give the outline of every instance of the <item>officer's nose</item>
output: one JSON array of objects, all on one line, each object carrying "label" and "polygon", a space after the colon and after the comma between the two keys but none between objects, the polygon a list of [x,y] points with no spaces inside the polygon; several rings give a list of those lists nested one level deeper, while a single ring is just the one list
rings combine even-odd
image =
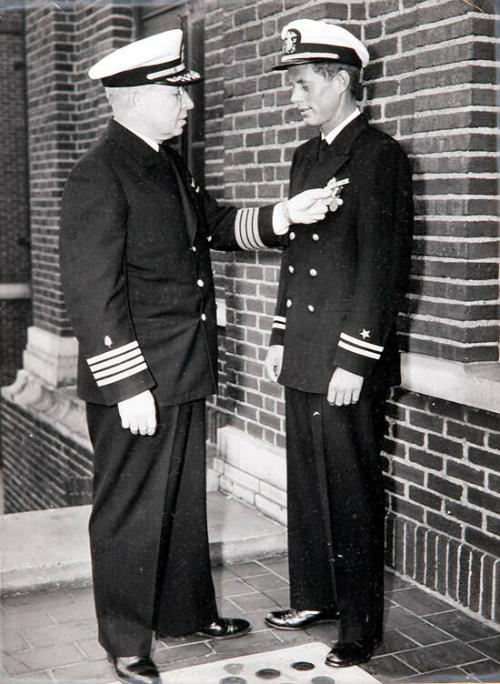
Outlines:
[{"label": "officer's nose", "polygon": [[297,85],[293,86],[292,91],[290,96],[290,100],[292,104],[297,104],[300,102],[301,98],[299,92],[298,86]]}]

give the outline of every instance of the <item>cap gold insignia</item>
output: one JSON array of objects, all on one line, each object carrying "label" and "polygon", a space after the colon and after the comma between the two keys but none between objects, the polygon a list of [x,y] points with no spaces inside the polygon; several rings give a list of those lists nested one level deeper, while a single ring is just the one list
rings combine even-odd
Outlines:
[{"label": "cap gold insignia", "polygon": [[297,45],[300,41],[300,34],[296,29],[291,29],[287,31],[287,32],[283,41],[283,54],[291,54],[296,53]]}]

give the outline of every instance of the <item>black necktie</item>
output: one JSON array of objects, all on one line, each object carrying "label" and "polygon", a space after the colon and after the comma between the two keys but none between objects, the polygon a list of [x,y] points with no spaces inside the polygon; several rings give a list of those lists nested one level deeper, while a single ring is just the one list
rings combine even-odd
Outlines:
[{"label": "black necktie", "polygon": [[321,139],[318,146],[317,161],[321,161],[326,153],[330,148],[330,146],[324,138],[321,138]]}]

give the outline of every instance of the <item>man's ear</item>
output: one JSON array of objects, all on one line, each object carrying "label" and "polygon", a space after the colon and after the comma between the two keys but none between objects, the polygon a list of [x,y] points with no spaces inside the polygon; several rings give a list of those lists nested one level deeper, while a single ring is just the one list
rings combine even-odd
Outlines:
[{"label": "man's ear", "polygon": [[350,77],[347,71],[341,70],[336,74],[337,84],[338,82],[339,91],[343,93],[349,90],[350,84]]}]

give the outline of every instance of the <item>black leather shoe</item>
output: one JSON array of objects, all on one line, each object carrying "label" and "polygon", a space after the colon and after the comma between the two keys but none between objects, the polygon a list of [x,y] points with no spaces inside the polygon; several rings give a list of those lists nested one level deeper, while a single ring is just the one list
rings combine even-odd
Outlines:
[{"label": "black leather shoe", "polygon": [[325,662],[326,665],[339,668],[352,666],[367,662],[371,657],[375,644],[372,642],[361,642],[336,643],[327,655]]},{"label": "black leather shoe", "polygon": [[239,637],[244,635],[251,631],[252,628],[250,623],[244,619],[232,618],[219,618],[203,629],[196,632],[196,634],[215,639],[222,639]]},{"label": "black leather shoe", "polygon": [[264,619],[265,623],[269,626],[277,629],[288,630],[294,630],[303,629],[311,625],[323,622],[338,620],[338,611],[326,611],[296,610],[291,608],[285,610],[273,611],[266,615]]},{"label": "black leather shoe", "polygon": [[126,684],[161,684],[161,679],[156,666],[149,656],[117,657],[108,654],[108,659],[112,664],[117,677],[122,682]]}]

